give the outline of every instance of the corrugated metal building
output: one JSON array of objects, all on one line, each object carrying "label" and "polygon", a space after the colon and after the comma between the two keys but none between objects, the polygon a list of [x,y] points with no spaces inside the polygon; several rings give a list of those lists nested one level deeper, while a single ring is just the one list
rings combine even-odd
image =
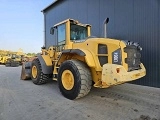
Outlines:
[{"label": "corrugated metal building", "polygon": [[108,25],[108,37],[111,38],[126,40],[135,41],[139,42],[143,49],[142,54],[142,59],[141,59],[145,66],[147,70],[147,75],[143,78],[139,80],[132,82],[137,84],[155,87],[160,87],[160,75],[159,77],[160,69],[160,47],[159,49],[160,41],[160,0],[57,0],[43,10],[41,11],[44,13],[45,45],[47,47],[54,43],[54,39],[52,35],[50,35],[50,29],[54,24],[59,22],[68,18],[72,18],[77,20],[83,23],[87,23],[92,25],[92,35],[99,37],[102,37],[103,31],[103,22],[106,17],[110,17],[110,21]]}]

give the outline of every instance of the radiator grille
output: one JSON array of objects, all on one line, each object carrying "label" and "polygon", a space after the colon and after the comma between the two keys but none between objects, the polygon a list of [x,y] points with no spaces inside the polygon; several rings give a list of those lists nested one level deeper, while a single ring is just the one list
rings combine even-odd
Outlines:
[{"label": "radiator grille", "polygon": [[137,46],[131,45],[126,45],[128,46],[124,48],[124,50],[127,54],[127,58],[125,59],[125,63],[129,64],[128,65],[128,71],[131,71],[140,69],[140,65],[141,63],[140,59],[141,57],[140,50],[137,49]]}]

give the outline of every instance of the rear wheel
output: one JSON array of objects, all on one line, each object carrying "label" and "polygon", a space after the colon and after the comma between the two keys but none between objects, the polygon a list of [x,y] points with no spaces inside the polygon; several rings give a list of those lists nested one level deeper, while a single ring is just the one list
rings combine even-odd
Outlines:
[{"label": "rear wheel", "polygon": [[10,67],[12,65],[9,63],[5,63],[6,68],[7,67]]},{"label": "rear wheel", "polygon": [[11,61],[11,67],[18,67],[19,66],[19,62],[13,61]]},{"label": "rear wheel", "polygon": [[90,70],[86,64],[80,61],[76,60],[69,60],[62,63],[59,69],[58,76],[58,82],[59,88],[63,96],[71,100],[80,98],[88,94],[91,88],[92,83],[92,79]]},{"label": "rear wheel", "polygon": [[44,74],[42,71],[42,68],[40,63],[38,59],[34,59],[32,63],[31,70],[31,78],[34,84],[38,85],[43,84],[44,84],[48,81],[49,77],[49,75],[48,74]]},{"label": "rear wheel", "polygon": [[11,65],[11,59],[7,59],[6,63],[5,61],[5,66],[8,67],[12,66]]}]

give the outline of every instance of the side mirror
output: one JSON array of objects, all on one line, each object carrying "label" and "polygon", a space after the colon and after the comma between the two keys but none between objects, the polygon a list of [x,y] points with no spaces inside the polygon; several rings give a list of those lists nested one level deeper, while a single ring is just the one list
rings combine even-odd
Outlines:
[{"label": "side mirror", "polygon": [[51,35],[55,34],[54,33],[54,27],[51,27],[50,32]]}]

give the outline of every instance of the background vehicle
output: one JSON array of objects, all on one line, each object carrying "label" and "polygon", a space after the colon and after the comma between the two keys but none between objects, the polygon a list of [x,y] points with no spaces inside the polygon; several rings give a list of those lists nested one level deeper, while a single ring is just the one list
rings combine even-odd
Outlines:
[{"label": "background vehicle", "polygon": [[[26,58],[26,54],[22,52],[24,51],[21,49],[20,49],[16,52],[5,50],[0,50],[0,64],[4,64],[5,65],[7,63],[6,67],[7,66],[11,66],[11,62],[10,64],[11,60],[12,62],[14,64],[13,62],[15,61],[20,65],[21,65],[24,59],[25,56]],[[16,65],[12,65],[14,66]]]},{"label": "background vehicle", "polygon": [[[141,77],[145,76],[146,72],[145,68],[140,60],[141,56],[140,52],[141,48],[138,43],[127,41],[118,40],[106,38],[100,38],[92,37],[90,33],[91,26],[88,24],[82,24],[75,20],[71,19],[66,20],[61,22],[55,25],[51,28],[50,33],[55,36],[56,45],[52,46],[52,45],[48,48],[42,47],[42,54],[36,58],[29,62],[23,65],[22,70],[22,75],[24,80],[26,72],[27,79],[29,74],[34,84],[38,84],[37,85],[46,83],[49,77],[51,77],[55,80],[58,81],[58,85],[61,92],[66,98],[71,99],[76,99],[84,96],[88,94],[90,90],[92,85],[99,88],[105,88],[141,78]],[[108,19],[105,20],[105,26],[107,25]]]},{"label": "background vehicle", "polygon": [[8,58],[8,56],[1,56],[0,59],[0,64],[5,64]]},{"label": "background vehicle", "polygon": [[9,58],[8,57],[5,63],[6,68],[7,67],[11,66],[12,67],[17,67],[22,64],[22,56],[14,54],[11,54]]}]

